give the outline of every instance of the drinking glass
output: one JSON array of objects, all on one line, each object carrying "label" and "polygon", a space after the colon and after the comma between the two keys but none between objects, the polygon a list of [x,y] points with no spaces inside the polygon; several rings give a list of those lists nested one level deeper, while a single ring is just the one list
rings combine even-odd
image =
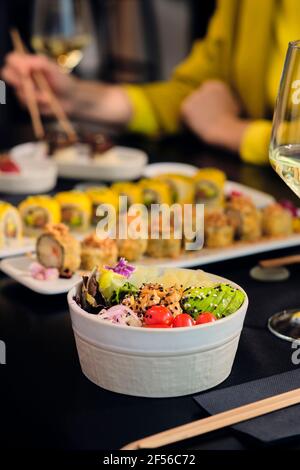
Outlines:
[{"label": "drinking glass", "polygon": [[33,19],[33,34],[31,42],[33,47],[37,52],[45,54],[55,59],[65,72],[70,72],[78,65],[82,58],[84,49],[91,41],[92,22],[90,9],[88,0],[35,0]]},{"label": "drinking glass", "polygon": [[[283,71],[273,119],[273,126],[269,152],[270,161],[273,168],[282,179],[300,199],[300,40],[289,43],[288,49]],[[299,309],[287,310],[276,314],[271,317],[268,324],[270,330],[278,336],[289,341],[293,341],[300,338],[300,307]]]}]

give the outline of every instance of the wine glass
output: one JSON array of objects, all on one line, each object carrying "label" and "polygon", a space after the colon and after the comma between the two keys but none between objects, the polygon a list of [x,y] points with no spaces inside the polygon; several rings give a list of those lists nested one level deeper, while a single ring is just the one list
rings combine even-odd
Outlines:
[{"label": "wine glass", "polygon": [[83,50],[91,41],[92,22],[90,9],[88,0],[35,0],[33,19],[33,34],[31,42],[34,49],[39,53],[45,54],[55,59],[65,72],[69,73],[78,65],[83,56]]},{"label": "wine glass", "polygon": [[[273,126],[269,152],[270,161],[273,168],[294,193],[300,198],[300,40],[289,43],[288,50],[283,71],[273,119]],[[300,308],[292,310],[288,310],[275,314],[269,319],[268,326],[272,333],[288,341],[294,341],[300,338]]]}]

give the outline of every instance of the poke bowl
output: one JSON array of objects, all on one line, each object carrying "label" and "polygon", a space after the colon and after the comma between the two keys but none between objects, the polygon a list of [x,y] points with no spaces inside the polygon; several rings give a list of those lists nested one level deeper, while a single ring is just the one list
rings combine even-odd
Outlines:
[{"label": "poke bowl", "polygon": [[[137,266],[128,279],[135,292],[134,296],[128,293],[128,281],[122,280],[108,267],[110,274],[104,269],[96,270],[68,292],[68,301],[74,335],[82,372],[90,380],[104,389],[123,394],[145,397],[174,397],[192,394],[209,389],[223,382],[229,375],[232,369],[248,305],[247,295],[241,287],[226,279],[199,270],[175,269]],[[177,303],[178,298],[166,305],[172,314],[173,319],[169,326],[153,324],[155,317],[146,313],[160,308],[153,299],[155,295],[152,290],[147,298],[151,305],[142,318],[141,309],[136,310],[137,314],[132,313],[133,302],[140,307],[145,289],[157,289],[156,293],[164,292],[163,300],[174,294],[175,283],[183,296]],[[120,319],[120,305],[107,308],[99,307],[95,287],[104,286],[104,294],[108,293],[120,302],[121,296],[119,287],[114,292],[106,277],[117,277],[117,282],[112,281],[127,293],[123,298],[121,308],[126,312],[125,319]],[[191,316],[195,318],[196,312],[199,318],[189,325],[181,326],[181,318]],[[200,321],[205,315],[215,320]],[[174,315],[177,307],[182,311],[179,315]],[[188,310],[191,315],[185,314],[182,310]]]}]

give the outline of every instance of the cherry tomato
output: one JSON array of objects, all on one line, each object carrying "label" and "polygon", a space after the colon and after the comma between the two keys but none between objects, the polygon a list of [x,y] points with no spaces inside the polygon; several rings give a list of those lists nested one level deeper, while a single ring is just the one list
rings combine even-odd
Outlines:
[{"label": "cherry tomato", "polygon": [[178,315],[174,318],[173,325],[175,328],[178,327],[190,327],[194,325],[195,323],[192,317],[188,314],[183,313]]},{"label": "cherry tomato", "polygon": [[202,312],[198,317],[196,321],[196,325],[200,325],[203,324],[217,321],[216,317],[211,313],[209,312]]},{"label": "cherry tomato", "polygon": [[144,325],[145,328],[162,328],[166,329],[167,328],[173,328],[173,327],[172,323],[171,325],[161,324],[152,324],[150,325]]},{"label": "cherry tomato", "polygon": [[164,306],[160,306],[156,305],[158,306],[153,306],[149,308],[146,312],[144,316],[144,321],[146,325],[155,325],[159,324],[160,325],[162,324],[170,326],[173,322],[173,316],[170,311],[169,309]]}]

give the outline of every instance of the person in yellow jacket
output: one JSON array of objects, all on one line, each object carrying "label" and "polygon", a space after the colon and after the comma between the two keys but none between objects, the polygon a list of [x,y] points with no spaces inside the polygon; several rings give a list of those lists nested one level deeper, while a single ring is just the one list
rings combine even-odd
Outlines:
[{"label": "person in yellow jacket", "polygon": [[[183,125],[187,126],[205,142],[225,148],[240,154],[243,161],[265,165],[268,161],[268,146],[270,138],[272,115],[287,47],[289,41],[300,38],[300,0],[219,0],[204,40],[196,42],[189,57],[177,67],[169,81],[139,85],[114,85],[83,81],[61,73],[54,63],[42,56],[23,56],[14,52],[8,55],[2,73],[2,78],[15,88],[20,99],[24,101],[23,77],[35,70],[43,70],[69,115],[104,121],[126,127],[130,130],[151,135],[179,132]],[[43,112],[49,113],[47,96],[37,90],[37,98]]]}]

